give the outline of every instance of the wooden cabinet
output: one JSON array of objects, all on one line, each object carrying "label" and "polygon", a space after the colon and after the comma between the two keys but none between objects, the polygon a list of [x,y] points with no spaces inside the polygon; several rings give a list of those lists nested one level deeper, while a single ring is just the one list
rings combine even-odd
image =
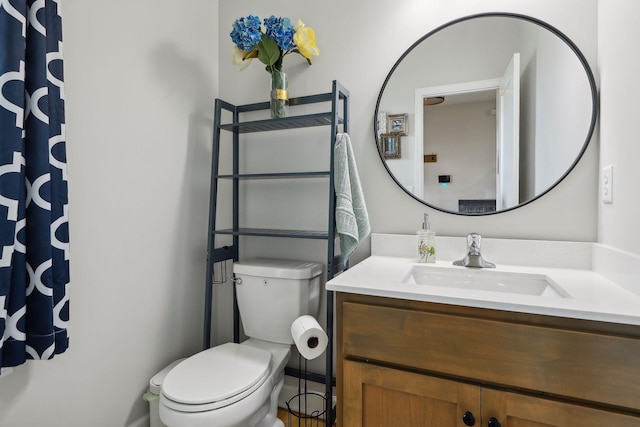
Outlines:
[{"label": "wooden cabinet", "polygon": [[[495,427],[593,427],[606,425],[620,427],[640,427],[640,328],[628,326],[427,303],[340,293],[337,298],[338,327],[337,336],[338,425],[342,427],[403,426],[462,427],[468,425]],[[463,419],[466,412],[473,414],[474,424],[468,415]]]},{"label": "wooden cabinet", "polygon": [[346,360],[344,364],[344,375],[343,379],[344,393],[343,408],[344,420],[341,426],[385,427],[392,426],[415,427],[433,426],[446,427],[459,425],[457,420],[462,420],[463,414],[468,411],[473,416],[480,416],[480,387],[454,381],[376,365]]},{"label": "wooden cabinet", "polygon": [[636,415],[620,413],[610,409],[597,408],[564,402],[560,400],[539,397],[518,393],[501,391],[489,388],[482,388],[482,425],[487,426],[489,421],[492,417],[498,420],[503,427],[601,427],[605,426],[626,427],[640,427],[640,418]]}]

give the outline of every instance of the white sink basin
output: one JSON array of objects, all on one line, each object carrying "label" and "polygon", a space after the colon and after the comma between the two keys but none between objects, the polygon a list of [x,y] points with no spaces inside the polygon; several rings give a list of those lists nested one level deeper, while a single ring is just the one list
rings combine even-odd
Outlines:
[{"label": "white sink basin", "polygon": [[443,287],[496,292],[537,296],[565,298],[570,297],[565,291],[545,275],[537,274],[503,272],[485,269],[465,268],[444,268],[429,266],[413,266],[407,276],[403,279],[403,283]]}]

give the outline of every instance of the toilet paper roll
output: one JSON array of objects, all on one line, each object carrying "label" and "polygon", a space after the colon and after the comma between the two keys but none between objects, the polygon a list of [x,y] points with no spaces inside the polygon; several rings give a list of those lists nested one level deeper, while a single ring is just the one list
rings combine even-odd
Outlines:
[{"label": "toilet paper roll", "polygon": [[304,358],[309,360],[314,359],[321,355],[327,347],[328,339],[327,335],[315,318],[309,315],[303,315],[294,320],[291,326],[291,334],[294,342],[299,352]]}]

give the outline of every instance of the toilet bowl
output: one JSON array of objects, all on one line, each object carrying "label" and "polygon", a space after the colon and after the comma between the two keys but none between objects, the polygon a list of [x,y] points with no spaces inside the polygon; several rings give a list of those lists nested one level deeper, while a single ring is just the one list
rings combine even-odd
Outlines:
[{"label": "toilet bowl", "polygon": [[[284,369],[291,353],[292,339],[290,333],[290,325],[298,316],[306,314],[316,315],[317,309],[317,298],[322,265],[315,263],[280,260],[253,260],[234,264],[239,309],[245,332],[250,338],[242,343],[228,343],[204,350],[180,362],[167,374],[162,385],[159,406],[160,420],[169,427],[284,427],[283,423],[277,417],[277,407],[278,397],[284,383]],[[287,300],[287,304],[281,304],[283,299]]]},{"label": "toilet bowl", "polygon": [[[228,343],[203,351],[181,362],[168,373],[163,383],[160,399],[160,417],[168,427],[209,427],[213,426],[238,427],[256,426],[265,427],[274,427],[283,425],[276,419],[277,399],[284,381],[284,367],[290,356],[290,346],[250,339],[241,344]],[[274,412],[272,418],[264,420],[270,412]]]}]

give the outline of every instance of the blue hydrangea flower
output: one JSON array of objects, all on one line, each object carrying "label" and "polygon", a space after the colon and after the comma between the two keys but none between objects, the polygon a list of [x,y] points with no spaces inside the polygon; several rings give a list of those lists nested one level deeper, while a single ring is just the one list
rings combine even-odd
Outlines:
[{"label": "blue hydrangea flower", "polygon": [[244,51],[251,51],[261,40],[260,20],[257,16],[249,15],[249,16],[238,19],[233,23],[232,31],[230,34],[232,40],[238,48]]},{"label": "blue hydrangea flower", "polygon": [[271,17],[264,19],[265,33],[268,37],[276,41],[280,49],[281,49],[285,52],[295,49],[295,46],[293,42],[294,28],[289,18],[277,18],[272,15]]},{"label": "blue hydrangea flower", "polygon": [[311,57],[319,54],[315,39],[315,33],[300,20],[293,26],[289,18],[272,16],[262,21],[256,16],[248,15],[233,22],[230,36],[234,44],[233,49],[233,63],[242,69],[246,68],[251,60],[256,58],[265,65],[267,72],[282,71],[283,57],[290,53],[298,53],[306,59],[311,66]]}]

